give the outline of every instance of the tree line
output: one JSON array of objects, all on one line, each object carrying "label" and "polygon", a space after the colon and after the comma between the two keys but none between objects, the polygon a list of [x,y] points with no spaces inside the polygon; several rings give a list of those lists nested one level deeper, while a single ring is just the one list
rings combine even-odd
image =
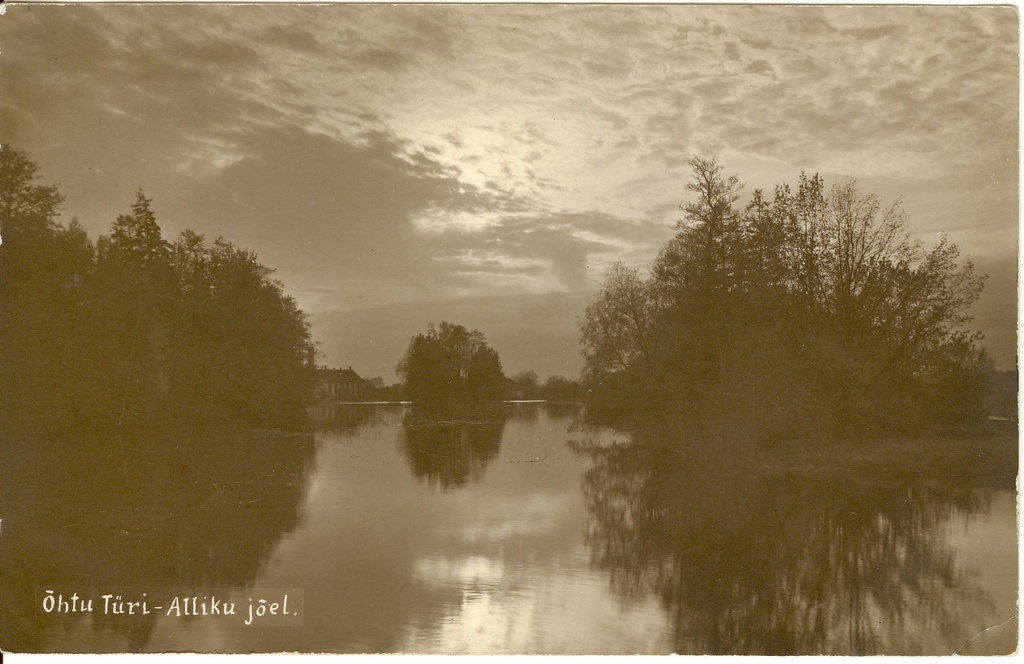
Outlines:
[{"label": "tree line", "polygon": [[610,418],[629,417],[648,410],[744,420],[767,437],[891,429],[928,422],[960,421],[978,416],[990,360],[978,344],[981,336],[965,330],[969,307],[979,298],[984,282],[970,261],[959,262],[959,248],[944,238],[929,249],[908,234],[906,214],[899,202],[887,205],[849,180],[827,190],[821,176],[802,174],[795,189],[782,183],[770,197],[758,189],[745,206],[739,203],[742,186],[737,175],[726,175],[715,156],[703,155],[691,159],[693,178],[686,186],[693,199],[683,205],[675,235],[645,269],[614,265],[580,319],[585,382],[592,395],[592,411]]},{"label": "tree line", "polygon": [[76,218],[64,225],[56,221],[65,200],[56,186],[39,184],[38,167],[25,152],[6,146],[0,150],[0,333],[0,421],[1,425],[51,429],[149,426],[186,423],[199,425],[226,424],[260,427],[289,427],[301,424],[313,385],[312,346],[308,321],[269,268],[259,263],[255,254],[219,237],[211,243],[195,232],[185,231],[174,241],[165,240],[150,201],[140,190],[126,213],[117,216],[108,232],[93,243]]},{"label": "tree line", "polygon": [[532,400],[542,400],[558,402],[577,402],[583,399],[583,388],[577,380],[558,375],[551,375],[542,383],[534,370],[526,370],[509,377],[507,381],[506,395],[509,399]]}]

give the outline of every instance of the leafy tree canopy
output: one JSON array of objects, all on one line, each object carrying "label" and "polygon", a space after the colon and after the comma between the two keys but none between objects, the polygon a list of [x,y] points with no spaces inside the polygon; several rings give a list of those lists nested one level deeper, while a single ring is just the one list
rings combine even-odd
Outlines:
[{"label": "leafy tree canopy", "polygon": [[944,238],[930,248],[909,236],[907,215],[899,203],[885,204],[850,180],[827,189],[821,176],[801,175],[796,190],[780,184],[770,199],[758,189],[745,207],[739,204],[740,178],[726,174],[714,156],[692,158],[693,180],[686,188],[696,196],[681,207],[684,213],[673,236],[646,271],[615,264],[581,318],[585,376],[593,388],[619,400],[632,397],[706,412],[729,413],[782,435],[799,430],[840,431],[978,414],[981,380],[989,361],[965,326],[970,320],[968,310],[980,295],[985,277],[976,275],[972,261],[959,261],[959,249]]},{"label": "leafy tree canopy", "polygon": [[0,331],[0,426],[24,426],[33,430],[93,427],[104,430],[175,423],[283,427],[300,425],[312,386],[312,367],[307,363],[311,341],[306,317],[254,254],[219,238],[212,244],[188,230],[173,244],[164,239],[151,201],[139,190],[129,213],[116,216],[109,233],[98,240],[96,251],[82,227],[73,219],[66,228],[55,220],[63,199],[55,186],[38,184],[37,166],[25,152],[5,146],[0,151]]},{"label": "leafy tree canopy", "polygon": [[426,332],[413,337],[405,355],[395,370],[404,380],[406,397],[415,403],[435,407],[446,407],[477,403],[494,403],[503,399],[505,379],[497,352],[488,346],[483,333],[477,330],[469,330],[461,325],[442,322],[439,326],[429,325]]}]

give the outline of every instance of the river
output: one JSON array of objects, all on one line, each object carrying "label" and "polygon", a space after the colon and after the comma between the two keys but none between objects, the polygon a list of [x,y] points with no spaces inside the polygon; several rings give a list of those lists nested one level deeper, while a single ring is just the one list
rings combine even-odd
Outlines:
[{"label": "river", "polygon": [[[472,422],[439,422],[415,419],[404,405],[353,405],[322,408],[314,434],[260,432],[154,441],[113,439],[42,449],[17,440],[4,448],[0,506],[0,648],[16,652],[235,652],[616,654],[713,653],[942,654],[1014,649],[1017,572],[1016,492],[1005,482],[890,472],[863,477],[833,469],[735,465],[713,472],[612,429],[582,426],[575,406],[508,404],[499,418]],[[92,611],[62,611],[58,600],[72,597],[94,599]],[[116,600],[138,603],[131,615],[109,612]],[[230,603],[238,613],[218,614]]]}]

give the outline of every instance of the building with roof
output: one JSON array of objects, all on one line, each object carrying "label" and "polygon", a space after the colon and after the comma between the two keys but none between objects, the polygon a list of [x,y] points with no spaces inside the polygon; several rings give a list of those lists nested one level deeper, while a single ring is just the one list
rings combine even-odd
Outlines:
[{"label": "building with roof", "polygon": [[351,366],[345,369],[333,368],[320,368],[316,369],[317,389],[317,395],[320,400],[329,401],[346,400],[356,398],[367,382],[353,371]]}]

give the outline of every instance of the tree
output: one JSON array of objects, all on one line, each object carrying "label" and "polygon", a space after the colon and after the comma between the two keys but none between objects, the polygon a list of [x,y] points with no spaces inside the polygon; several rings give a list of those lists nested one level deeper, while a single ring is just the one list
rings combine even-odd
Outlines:
[{"label": "tree", "polygon": [[949,376],[949,355],[959,356],[965,368],[974,362],[965,349],[977,340],[962,328],[971,320],[967,311],[980,295],[985,278],[974,274],[973,262],[958,263],[959,249],[944,237],[930,250],[911,238],[907,229],[908,217],[898,201],[884,206],[876,196],[861,193],[853,179],[833,187],[826,197],[821,177],[802,177],[799,195],[794,199],[781,199],[777,205],[798,221],[793,252],[797,257],[788,280],[813,342],[804,350],[814,357],[818,376],[827,376],[828,384],[821,387],[840,429],[876,419],[879,413],[890,413],[893,420],[919,410],[923,399],[937,405],[946,399],[936,398],[934,386],[924,387],[938,371]]},{"label": "tree", "polygon": [[969,309],[979,296],[984,282],[970,261],[959,263],[959,249],[944,238],[929,250],[909,236],[906,214],[898,202],[884,206],[876,196],[861,193],[852,179],[826,192],[822,177],[801,175],[795,195],[788,185],[779,185],[771,202],[758,190],[744,209],[738,207],[739,178],[725,175],[714,156],[691,159],[694,179],[687,187],[697,198],[683,206],[686,216],[652,265],[650,280],[640,279],[639,270],[615,266],[585,311],[580,328],[588,390],[605,400],[650,400],[655,393],[670,403],[758,422],[784,433],[806,425],[807,430],[844,432],[868,426],[892,426],[914,413],[922,420],[969,409],[951,406],[953,402],[978,404],[985,364],[974,344],[979,338],[966,330]]},{"label": "tree", "polygon": [[555,375],[549,377],[544,383],[542,390],[543,397],[550,401],[579,401],[583,396],[582,386],[575,380],[570,379],[563,376]]},{"label": "tree", "polygon": [[783,202],[788,200],[788,187],[784,185],[777,190],[775,201],[767,200],[760,188],[754,192],[751,200],[745,208],[741,243],[742,254],[739,258],[740,273],[739,280],[745,290],[762,295],[778,294],[790,288],[794,261],[795,241],[797,230],[794,220]]},{"label": "tree", "polygon": [[736,249],[741,240],[741,212],[736,206],[742,185],[736,175],[726,176],[714,155],[700,155],[689,160],[694,178],[685,188],[697,194],[696,199],[680,206],[685,216],[676,223],[677,235],[666,247],[655,266],[658,281],[676,289],[695,289],[706,294],[728,288],[739,270]]},{"label": "tree", "polygon": [[494,403],[502,400],[504,396],[505,377],[498,354],[495,350],[485,345],[481,345],[472,356],[466,380],[466,389],[468,398],[473,401],[485,403]]},{"label": "tree", "polygon": [[123,426],[133,422],[153,422],[167,415],[167,399],[170,386],[170,339],[177,289],[168,243],[164,240],[149,200],[139,191],[129,213],[117,215],[108,235],[100,237],[97,243],[97,262],[94,278],[86,292],[77,349],[81,362],[75,379],[83,393],[76,418],[94,421],[97,426]]},{"label": "tree", "polygon": [[307,318],[273,275],[271,269],[259,263],[257,255],[219,237],[211,246],[201,236],[186,230],[173,246],[174,267],[182,297],[177,304],[173,340],[177,361],[171,379],[172,401],[181,412],[210,421],[224,420],[258,426],[297,425],[313,385],[307,359],[311,341]]},{"label": "tree", "polygon": [[476,330],[469,330],[462,326],[443,322],[438,327],[428,324],[427,333],[413,336],[403,360],[396,366],[396,373],[403,377],[405,396],[415,403],[432,407],[453,407],[462,404],[486,401],[500,401],[505,380],[497,353],[487,345],[483,334]]},{"label": "tree", "polygon": [[901,363],[923,361],[922,353],[932,352],[953,339],[957,330],[970,320],[966,310],[980,295],[985,278],[975,275],[972,261],[958,266],[959,249],[944,237],[928,252],[906,232],[907,217],[898,202],[884,208],[875,196],[861,194],[852,180],[833,188],[826,204],[826,214],[817,229],[822,237],[818,251],[819,288],[814,293],[818,311],[839,334],[852,341],[884,345],[892,355],[888,362],[893,369],[911,369]]},{"label": "tree", "polygon": [[539,397],[539,376],[532,370],[526,370],[518,373],[511,377],[511,381],[516,394],[515,398],[524,399],[535,399]]},{"label": "tree", "polygon": [[608,271],[596,297],[586,308],[580,324],[586,375],[596,375],[625,370],[652,371],[657,361],[657,331],[663,308],[661,293],[655,282],[643,279],[638,268],[629,268],[617,262]]},{"label": "tree", "polygon": [[103,429],[181,423],[272,427],[300,425],[312,386],[312,370],[306,361],[311,344],[307,319],[256,255],[220,239],[209,246],[201,236],[187,230],[173,246],[164,240],[149,198],[139,191],[128,213],[117,216],[108,235],[100,238],[95,251],[83,228],[73,218],[66,228],[55,220],[63,199],[55,187],[36,185],[37,168],[25,153],[7,147],[0,149],[0,363],[0,425],[26,425],[31,431],[92,427]]},{"label": "tree", "polygon": [[428,328],[428,334],[419,334],[412,338],[404,358],[396,368],[396,373],[404,379],[404,393],[407,398],[415,403],[432,404],[447,404],[455,400],[453,380],[448,358],[441,343],[433,333],[433,328]]},{"label": "tree", "polygon": [[131,208],[131,215],[118,215],[109,234],[101,246],[104,251],[118,253],[122,257],[134,263],[146,266],[161,265],[167,262],[170,256],[170,249],[167,242],[163,239],[161,230],[150,206],[153,200],[146,198],[141,189],[136,192],[136,199]]},{"label": "tree", "polygon": [[638,268],[629,268],[619,262],[610,268],[594,300],[588,304],[580,321],[584,386],[590,396],[590,414],[594,419],[611,421],[632,413],[639,413],[641,404],[646,409],[654,406],[656,400],[653,388],[661,384],[661,366],[665,349],[663,328],[666,324],[670,292],[654,278],[643,279]]},{"label": "tree", "polygon": [[0,230],[2,230],[5,242],[21,234],[38,233],[57,230],[55,219],[64,201],[64,197],[60,194],[56,185],[38,185],[33,183],[41,177],[38,173],[38,167],[24,151],[5,145],[0,147]]},{"label": "tree", "polygon": [[486,346],[484,335],[477,330],[470,330],[460,325],[451,324],[443,321],[439,326],[436,335],[447,356],[450,367],[450,373],[454,382],[464,381],[468,376],[472,359],[478,350]]},{"label": "tree", "polygon": [[68,377],[61,367],[62,358],[75,334],[75,321],[83,296],[83,290],[93,271],[93,247],[81,226],[73,219],[66,228],[55,220],[64,201],[56,186],[34,184],[40,178],[37,166],[25,152],[4,145],[0,150],[0,340],[0,418],[3,424],[51,422],[58,419],[65,406],[68,394]]}]

